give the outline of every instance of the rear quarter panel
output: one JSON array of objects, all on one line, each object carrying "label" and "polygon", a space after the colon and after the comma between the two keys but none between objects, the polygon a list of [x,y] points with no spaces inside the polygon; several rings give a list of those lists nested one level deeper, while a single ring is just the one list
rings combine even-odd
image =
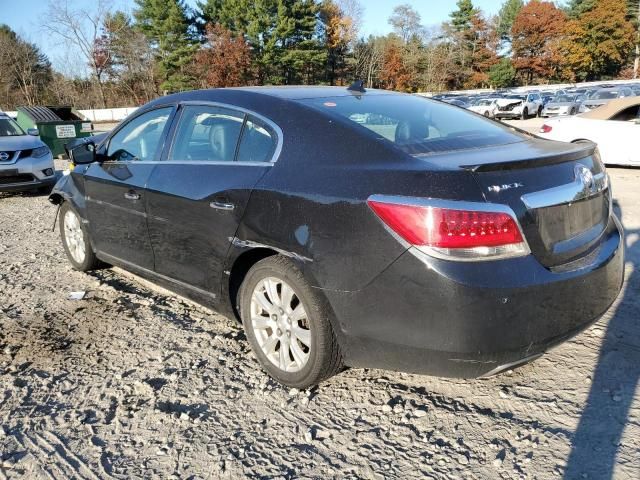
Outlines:
[{"label": "rear quarter panel", "polygon": [[239,240],[271,247],[296,259],[312,285],[319,288],[346,291],[356,291],[366,286],[406,250],[408,246],[390,233],[368,206],[366,200],[371,194],[382,194],[447,198],[463,198],[482,202],[482,196],[471,175],[466,172],[441,170],[427,161],[416,159],[397,150],[391,143],[373,138],[358,125],[352,126],[316,114],[307,107],[293,106],[290,118],[297,118],[296,122],[280,125],[284,132],[283,150],[277,162],[255,187],[237,235]]}]

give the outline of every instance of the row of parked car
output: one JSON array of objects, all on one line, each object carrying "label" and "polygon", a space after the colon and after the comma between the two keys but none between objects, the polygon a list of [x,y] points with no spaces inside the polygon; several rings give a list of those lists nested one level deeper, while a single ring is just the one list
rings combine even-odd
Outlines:
[{"label": "row of parked car", "polygon": [[468,95],[445,94],[433,96],[434,98],[475,112],[490,118],[499,119],[526,119],[533,116],[546,117],[565,116],[588,112],[605,104],[614,99],[640,96],[640,84],[630,84],[626,85],[604,85],[596,87],[572,88],[553,91],[545,90],[541,91],[533,90],[527,92],[507,91],[499,91],[488,94]]}]

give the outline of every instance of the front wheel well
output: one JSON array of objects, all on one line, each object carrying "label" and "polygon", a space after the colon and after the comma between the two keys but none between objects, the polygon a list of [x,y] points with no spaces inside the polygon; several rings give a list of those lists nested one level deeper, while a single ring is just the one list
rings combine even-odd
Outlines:
[{"label": "front wheel well", "polygon": [[246,275],[253,265],[265,258],[278,254],[277,251],[267,248],[259,247],[243,252],[234,262],[229,274],[229,301],[234,314],[239,321],[240,317],[238,309],[238,294],[241,285]]},{"label": "front wheel well", "polygon": [[64,202],[64,198],[61,194],[57,193],[52,193],[48,198],[50,203],[54,205],[60,205]]}]

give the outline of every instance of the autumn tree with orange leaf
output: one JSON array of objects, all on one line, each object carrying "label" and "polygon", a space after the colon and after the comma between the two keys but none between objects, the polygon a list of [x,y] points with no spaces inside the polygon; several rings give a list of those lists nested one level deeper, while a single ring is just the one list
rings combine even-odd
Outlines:
[{"label": "autumn tree with orange leaf", "polygon": [[218,24],[214,25],[208,24],[206,28],[206,43],[196,54],[194,62],[194,68],[202,88],[213,88],[246,85],[250,77],[251,60],[249,47],[241,35],[235,35],[229,30]]},{"label": "autumn tree with orange leaf", "polygon": [[561,49],[561,43],[567,18],[563,11],[550,2],[537,0],[530,0],[519,12],[514,21],[511,31],[512,39],[513,65],[524,84],[531,84],[535,81],[546,81],[558,79],[561,75],[563,59]]},{"label": "autumn tree with orange leaf", "polygon": [[634,27],[627,15],[627,0],[598,0],[591,9],[581,14],[566,25],[565,37],[562,43],[565,64],[564,75],[566,79],[582,81],[617,76],[625,65],[629,62],[636,35]]}]

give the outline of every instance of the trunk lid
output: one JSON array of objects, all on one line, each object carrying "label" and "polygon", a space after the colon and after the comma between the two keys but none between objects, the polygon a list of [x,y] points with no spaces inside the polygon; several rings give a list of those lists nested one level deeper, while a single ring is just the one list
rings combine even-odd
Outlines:
[{"label": "trunk lid", "polygon": [[533,255],[546,267],[552,268],[573,262],[587,255],[597,248],[608,225],[611,207],[611,198],[607,174],[593,143],[567,144],[534,138],[516,145],[507,145],[489,150],[483,149],[465,153],[463,162],[456,166],[472,173],[488,202],[507,205],[514,211]]}]

